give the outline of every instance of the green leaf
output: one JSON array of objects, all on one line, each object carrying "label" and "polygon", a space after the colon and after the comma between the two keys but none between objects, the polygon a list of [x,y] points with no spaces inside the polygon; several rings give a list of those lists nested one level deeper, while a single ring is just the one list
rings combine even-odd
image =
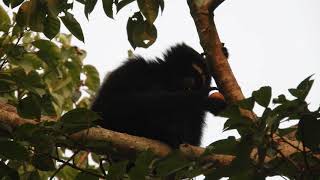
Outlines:
[{"label": "green leaf", "polygon": [[319,120],[315,117],[311,115],[307,115],[303,117],[302,118],[299,122],[298,126],[297,139],[303,142],[306,147],[317,153],[319,153],[320,151],[320,120]]},{"label": "green leaf", "polygon": [[239,132],[241,136],[243,134],[240,132],[246,133],[244,132],[248,132],[252,129],[250,129],[252,125],[252,121],[249,120],[243,117],[241,118],[237,117],[239,118],[231,118],[229,119],[225,122],[223,130],[225,131],[235,129],[237,129]]},{"label": "green leaf", "polygon": [[63,131],[67,133],[74,133],[91,127],[94,125],[93,122],[99,119],[101,119],[96,113],[90,110],[83,108],[78,108],[70,111],[63,115],[60,120],[62,132]]},{"label": "green leaf", "polygon": [[8,8],[10,6],[11,0],[3,0],[3,2]]},{"label": "green leaf", "polygon": [[165,11],[164,10],[164,5],[165,7],[164,2],[164,0],[158,0],[160,8],[161,8],[161,12]]},{"label": "green leaf", "polygon": [[173,153],[169,155],[157,162],[156,163],[156,173],[158,176],[165,177],[169,175],[170,175],[177,170],[188,166],[190,161],[188,160],[179,153]]},{"label": "green leaf", "polygon": [[36,169],[35,171],[25,173],[22,179],[33,180],[41,180],[41,178],[39,173]]},{"label": "green leaf", "polygon": [[229,118],[240,118],[241,116],[241,114],[238,106],[234,105],[230,105],[232,106],[228,106],[224,111],[219,114],[219,116]]},{"label": "green leaf", "polygon": [[50,158],[49,157],[48,155],[42,154],[35,154],[32,158],[32,165],[36,167],[38,169],[42,171],[51,171],[56,169],[55,166],[55,165],[54,161]]},{"label": "green leaf", "polygon": [[240,107],[244,109],[251,110],[254,108],[254,100],[251,96],[250,98],[247,98],[242,100],[238,103]]},{"label": "green leaf", "polygon": [[78,173],[75,179],[76,180],[99,180],[99,177],[93,175],[86,172],[82,172]]},{"label": "green leaf", "polygon": [[28,96],[20,100],[19,101],[17,108],[18,115],[24,118],[32,119],[37,118],[35,119],[40,119],[41,115],[41,110],[40,101],[39,97],[31,94],[28,95]]},{"label": "green leaf", "polygon": [[279,115],[281,117],[288,117],[292,119],[299,119],[304,112],[305,114],[305,110],[307,109],[308,104],[305,102],[298,99],[294,99],[296,100],[288,101],[287,101],[280,105],[276,107],[273,111]]},{"label": "green leaf", "polygon": [[0,31],[8,32],[7,31],[9,30],[10,26],[11,23],[10,18],[6,12],[0,4]]},{"label": "green leaf", "polygon": [[18,6],[23,2],[25,1],[23,0],[10,0],[11,2],[11,7],[14,8]]},{"label": "green leaf", "polygon": [[138,5],[140,10],[146,19],[149,24],[153,24],[157,17],[159,8],[159,1],[157,0],[137,0]]},{"label": "green leaf", "polygon": [[46,40],[39,39],[31,43],[40,50],[40,51],[37,52],[37,56],[47,64],[51,70],[53,70],[56,74],[60,74],[59,73],[57,69],[58,65],[58,61],[61,57],[61,52],[60,48],[53,43],[53,42]]},{"label": "green leaf", "polygon": [[[271,131],[272,133],[276,131],[277,130],[279,125],[280,125],[280,123],[281,117],[280,119],[276,113],[272,112],[270,108],[266,108],[264,112],[263,113],[262,117],[259,119],[262,123],[263,125],[267,125],[268,128],[272,130]],[[264,130],[264,127],[260,127],[263,128]]]},{"label": "green leaf", "polygon": [[117,12],[119,12],[122,8],[131,3],[136,0],[123,0],[118,3],[116,3],[117,8]]},{"label": "green leaf", "polygon": [[[6,44],[8,45],[4,45],[5,50],[4,48],[4,50],[7,54],[8,57],[17,58],[21,56],[26,52],[23,46],[10,44]],[[11,59],[12,58],[8,59],[11,60]]]},{"label": "green leaf", "polygon": [[31,92],[37,95],[41,96],[45,94],[45,87],[38,73],[39,72],[34,71],[34,70],[28,73],[28,76],[22,68],[15,68],[12,72],[12,79],[17,83],[18,87],[20,87],[26,89]]},{"label": "green leaf", "polygon": [[41,100],[42,114],[44,115],[53,116],[57,115],[56,111],[54,107],[53,102],[54,101],[53,98],[50,94],[46,94],[42,96]]},{"label": "green leaf", "polygon": [[66,11],[65,16],[61,17],[60,17],[62,21],[66,27],[75,37],[83,42],[84,42],[84,38],[82,30],[80,25],[77,20],[73,17],[73,15],[67,12]]},{"label": "green leaf", "polygon": [[86,0],[85,2],[85,6],[84,10],[86,18],[88,19],[88,15],[92,12],[97,2],[97,0]]},{"label": "green leaf", "polygon": [[103,6],[104,11],[107,16],[111,18],[113,18],[113,0],[102,0]]},{"label": "green leaf", "polygon": [[4,156],[6,158],[14,160],[23,161],[27,160],[28,158],[28,154],[29,154],[26,148],[20,144],[14,141],[6,140],[0,140],[0,155]]},{"label": "green leaf", "polygon": [[266,86],[264,87],[262,87],[258,90],[253,92],[252,95],[257,103],[260,105],[264,107],[268,107],[268,106],[270,102],[272,93],[271,88],[272,87]]},{"label": "green leaf", "polygon": [[85,0],[75,0],[78,2],[84,5],[85,5],[86,1],[85,3]]},{"label": "green leaf", "polygon": [[52,39],[59,33],[60,29],[60,21],[57,17],[49,15],[46,18],[44,25],[44,32],[43,32],[47,38]]},{"label": "green leaf", "polygon": [[95,92],[99,88],[100,84],[100,79],[99,74],[95,67],[91,65],[86,65],[83,67],[83,71],[86,76],[85,82],[84,82],[87,87],[91,90]]},{"label": "green leaf", "polygon": [[11,60],[11,63],[14,64],[15,64],[23,68],[26,73],[29,73],[34,70],[38,70],[41,67],[42,63],[41,59],[36,55],[32,53],[24,53],[22,57],[18,58],[16,59],[18,60]]},{"label": "green leaf", "polygon": [[0,165],[0,176],[1,180],[5,180],[9,179],[4,177],[9,177],[10,179],[11,180],[18,180],[20,179],[19,174],[16,169],[14,169],[10,167],[3,162],[1,160]]},{"label": "green leaf", "polygon": [[274,104],[282,104],[288,101],[285,96],[285,95],[282,94],[277,97],[279,98],[274,98],[273,101]]},{"label": "green leaf", "polygon": [[156,27],[152,24],[148,23],[148,22],[143,20],[143,17],[140,12],[136,12],[133,16],[128,19],[127,26],[127,30],[128,40],[133,48],[140,47],[146,48],[152,45],[155,41],[157,37],[157,31]]},{"label": "green leaf", "polygon": [[57,17],[59,13],[63,11],[63,10],[67,10],[68,6],[67,2],[66,1],[54,0],[47,0],[46,4],[48,16]]},{"label": "green leaf", "polygon": [[36,125],[32,124],[23,124],[23,125],[16,127],[18,128],[14,131],[15,137],[16,138],[23,141],[28,139],[32,138],[33,133],[38,130],[40,129],[40,127]]},{"label": "green leaf", "polygon": [[59,47],[55,44],[52,42],[48,40],[45,40],[41,39],[39,40],[33,41],[32,44],[33,45],[39,49],[44,52],[49,56],[52,57],[49,59],[53,59],[53,58],[57,59],[61,57],[61,51]]},{"label": "green leaf", "polygon": [[217,154],[234,155],[236,154],[237,150],[237,146],[239,143],[235,138],[235,137],[231,136],[233,137],[228,137],[228,139],[224,139],[216,141],[211,144],[206,148],[205,155],[212,154],[212,153]]},{"label": "green leaf", "polygon": [[110,180],[114,180],[123,179],[123,177],[126,172],[128,161],[119,161],[121,162],[117,162],[111,165],[109,169],[108,173],[106,177],[106,179]]},{"label": "green leaf", "polygon": [[306,96],[308,95],[310,90],[311,90],[314,80],[310,80],[310,79],[312,76],[312,75],[308,77],[301,82],[296,89],[289,89],[289,92],[295,97],[296,97],[301,100],[305,100]]},{"label": "green leaf", "polygon": [[23,3],[20,7],[16,17],[17,23],[22,27],[26,26],[31,28],[29,29],[33,30],[31,31],[42,32],[44,28],[44,24],[46,15],[45,8],[41,3],[39,0],[31,0]]},{"label": "green leaf", "polygon": [[278,129],[278,134],[281,136],[286,136],[286,135],[294,132],[298,130],[297,129],[296,127],[290,127],[288,128],[282,129]]},{"label": "green leaf", "polygon": [[128,174],[131,180],[137,180],[146,179],[146,177],[149,173],[150,171],[149,166],[155,157],[155,156],[152,152],[148,151],[142,153],[140,153],[137,158],[135,162],[135,166],[131,168]]},{"label": "green leaf", "polygon": [[15,24],[12,30],[12,35],[18,37],[20,37],[22,35],[23,29],[17,24]]}]

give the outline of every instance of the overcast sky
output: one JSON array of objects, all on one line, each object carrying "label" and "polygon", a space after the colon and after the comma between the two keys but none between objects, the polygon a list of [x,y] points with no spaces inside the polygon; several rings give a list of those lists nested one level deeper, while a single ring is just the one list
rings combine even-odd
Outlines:
[{"label": "overcast sky", "polygon": [[[240,0],[227,0],[215,11],[215,19],[221,40],[225,43],[230,53],[229,61],[233,71],[245,95],[251,95],[251,92],[258,89],[262,86],[269,85],[273,88],[273,97],[283,93],[288,95],[288,88],[296,87],[307,76],[314,74],[315,83],[307,99],[312,109],[318,108],[320,101],[320,53],[320,0]],[[74,43],[86,50],[88,54],[86,62],[95,65],[98,69],[102,77],[109,71],[117,67],[127,56],[127,51],[131,48],[126,35],[126,26],[127,18],[137,10],[136,4],[132,3],[129,7],[125,8],[116,15],[114,20],[107,18],[99,4],[90,16],[89,22],[84,18],[82,6],[76,6],[74,11],[83,28],[85,37],[85,44],[75,40]],[[202,52],[197,33],[187,5],[186,0],[165,0],[165,10],[156,21],[158,32],[157,42],[147,49],[138,48],[134,53],[148,57],[161,56],[166,48],[179,42],[185,42],[199,52]],[[203,142],[203,146],[207,145],[215,140],[229,136],[230,132],[222,133],[224,120],[209,116]]]}]

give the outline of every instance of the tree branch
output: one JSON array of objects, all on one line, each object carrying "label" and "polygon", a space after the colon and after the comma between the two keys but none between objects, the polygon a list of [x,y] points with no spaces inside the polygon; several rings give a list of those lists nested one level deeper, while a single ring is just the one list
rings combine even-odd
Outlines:
[{"label": "tree branch", "polygon": [[[238,83],[224,54],[222,50],[222,45],[215,25],[213,11],[225,0],[206,0],[200,1],[188,0],[188,4],[197,29],[201,44],[206,54],[206,60],[209,67],[208,67],[219,89],[223,94],[230,105],[244,99],[245,98]],[[251,119],[255,119],[255,115],[251,112],[246,110],[241,110],[243,115]]]},{"label": "tree branch", "polygon": [[[78,141],[101,141],[110,142],[120,153],[127,154],[137,154],[135,153],[148,150],[152,151],[155,155],[159,157],[163,157],[169,154],[172,150],[169,146],[160,142],[159,141],[117,132],[101,128],[94,127],[89,129],[76,133],[70,136],[71,139]],[[182,144],[179,149],[182,154],[187,158],[192,159],[197,159],[200,157],[202,162],[212,162],[215,168],[225,166],[230,164],[235,157],[230,155],[211,154],[207,156],[201,157],[204,153],[205,149],[203,148],[186,144]],[[34,120],[29,119],[25,119],[18,116],[14,107],[8,104],[0,103],[0,123],[6,124],[13,128],[27,123],[31,124],[35,124],[40,123]],[[290,140],[277,137],[274,137],[274,140],[279,146],[278,150],[286,157],[288,157],[294,153],[298,151],[303,151],[303,145],[297,141]],[[251,158],[257,161],[257,151],[258,150],[254,149],[251,154]],[[57,121],[55,119],[45,116],[40,121]],[[269,162],[272,158],[266,156],[265,162]],[[320,154],[319,156],[314,156],[320,160]],[[84,148],[82,147],[78,147],[79,149]]]}]

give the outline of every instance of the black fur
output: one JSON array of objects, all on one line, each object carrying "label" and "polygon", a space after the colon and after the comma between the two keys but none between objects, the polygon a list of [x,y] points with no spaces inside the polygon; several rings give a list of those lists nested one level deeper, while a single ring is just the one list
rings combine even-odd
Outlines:
[{"label": "black fur", "polygon": [[[97,96],[91,109],[101,114],[103,120],[100,125],[105,128],[116,131],[149,138],[159,140],[166,143],[175,148],[182,143],[186,143],[194,145],[199,145],[201,139],[204,122],[204,113],[206,109],[215,114],[224,106],[223,102],[217,102],[208,99],[208,95],[211,79],[205,65],[205,62],[201,55],[185,44],[180,44],[171,48],[164,56],[164,60],[158,59],[147,61],[143,57],[138,57],[128,60],[121,66],[115,70],[105,79]],[[193,64],[200,68],[203,72],[202,76],[193,66]]]}]

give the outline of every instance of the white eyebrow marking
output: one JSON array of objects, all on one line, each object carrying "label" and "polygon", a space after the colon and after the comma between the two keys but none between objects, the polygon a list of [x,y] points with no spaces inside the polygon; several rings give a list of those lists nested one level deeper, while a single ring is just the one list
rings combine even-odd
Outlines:
[{"label": "white eyebrow marking", "polygon": [[192,64],[193,69],[197,71],[201,77],[203,85],[205,84],[206,78],[204,73],[201,67],[196,64]]},{"label": "white eyebrow marking", "polygon": [[200,68],[202,67],[200,67],[196,64],[192,64],[192,66],[201,76],[203,74],[203,70]]}]

